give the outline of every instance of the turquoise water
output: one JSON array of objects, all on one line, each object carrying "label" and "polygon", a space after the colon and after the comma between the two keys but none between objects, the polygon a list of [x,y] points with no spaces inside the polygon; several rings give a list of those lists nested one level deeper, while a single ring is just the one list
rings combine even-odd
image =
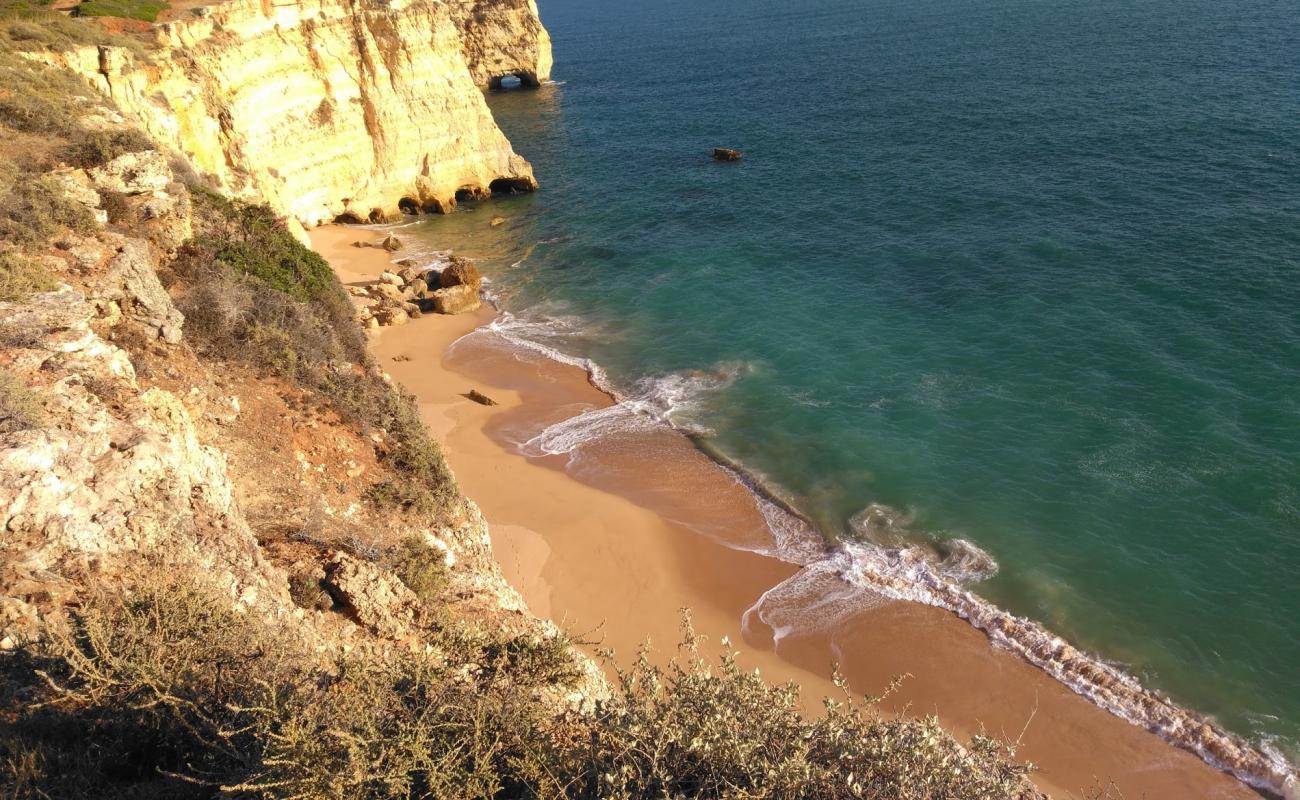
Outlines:
[{"label": "turquoise water", "polygon": [[[557,85],[489,98],[517,150],[533,161],[543,191],[422,223],[434,238],[471,222],[501,302],[522,317],[560,326],[552,343],[601,363],[617,386],[653,394],[653,379],[704,371],[714,387],[674,401],[674,421],[712,432],[716,445],[776,485],[831,536],[859,535],[851,521],[872,502],[909,517],[906,535],[921,540],[970,539],[998,560],[1000,572],[974,588],[1003,607],[1035,619],[1241,733],[1276,740],[1293,755],[1300,738],[1300,12],[1292,1],[808,0],[804,2],[543,0],[542,15],[555,40]],[[712,146],[743,149],[741,164],[712,164]],[[509,222],[489,233],[483,221],[499,213]]]}]

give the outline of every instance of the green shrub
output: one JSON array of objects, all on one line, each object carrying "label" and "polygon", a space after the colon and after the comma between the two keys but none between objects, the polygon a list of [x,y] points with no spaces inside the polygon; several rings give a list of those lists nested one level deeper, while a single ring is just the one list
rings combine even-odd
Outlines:
[{"label": "green shrub", "polygon": [[42,245],[64,227],[80,233],[87,233],[95,229],[96,225],[92,212],[85,206],[68,198],[59,184],[51,178],[31,175],[21,175],[0,198],[0,238],[22,245]]},{"label": "green shrub", "polygon": [[417,596],[427,603],[434,603],[440,598],[448,583],[448,570],[443,552],[430,546],[417,536],[411,536],[401,542],[389,559],[390,568]]},{"label": "green shrub", "polygon": [[153,23],[161,12],[170,6],[162,0],[87,0],[76,6],[74,13],[79,16],[92,17],[102,16],[141,20]]},{"label": "green shrub", "polygon": [[51,291],[57,288],[57,284],[46,268],[40,263],[14,252],[2,252],[0,256],[0,301],[20,301],[35,293]]},{"label": "green shrub", "polygon": [[39,427],[44,421],[44,410],[38,395],[24,383],[7,372],[0,371],[0,435]]}]

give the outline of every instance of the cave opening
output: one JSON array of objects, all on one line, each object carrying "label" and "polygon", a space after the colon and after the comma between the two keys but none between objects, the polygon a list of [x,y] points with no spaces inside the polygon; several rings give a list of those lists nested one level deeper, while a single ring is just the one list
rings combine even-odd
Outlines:
[{"label": "cave opening", "polygon": [[404,214],[411,215],[418,215],[420,212],[420,207],[418,203],[414,198],[408,197],[404,197],[399,200],[398,205],[399,210]]},{"label": "cave opening", "polygon": [[334,221],[338,224],[363,224],[364,220],[360,216],[353,212],[349,211],[345,211],[337,216]]},{"label": "cave opening", "polygon": [[492,195],[509,195],[527,193],[536,189],[534,184],[529,178],[517,178],[501,177],[490,182],[489,189]]}]

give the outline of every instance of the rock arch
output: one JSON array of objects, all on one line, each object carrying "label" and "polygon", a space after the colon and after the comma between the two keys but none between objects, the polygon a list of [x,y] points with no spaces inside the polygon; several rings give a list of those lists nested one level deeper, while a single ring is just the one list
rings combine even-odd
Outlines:
[{"label": "rock arch", "polygon": [[494,76],[489,80],[489,88],[493,91],[503,91],[522,88],[533,89],[539,88],[541,84],[537,77],[536,73],[529,71],[517,71]]}]

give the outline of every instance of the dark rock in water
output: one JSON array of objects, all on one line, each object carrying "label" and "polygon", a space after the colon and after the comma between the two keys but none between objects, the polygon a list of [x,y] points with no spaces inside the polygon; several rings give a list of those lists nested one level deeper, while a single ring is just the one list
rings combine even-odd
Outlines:
[{"label": "dark rock in water", "polygon": [[483,277],[477,267],[469,260],[456,256],[451,256],[449,265],[440,273],[440,284],[443,289],[461,285],[471,286],[476,293],[481,286]]},{"label": "dark rock in water", "polygon": [[402,249],[402,243],[396,237],[389,235],[382,240],[378,246],[381,248],[390,252],[395,252]]},{"label": "dark rock in water", "polygon": [[742,153],[737,150],[725,148],[714,148],[712,158],[717,161],[738,161],[742,159]]},{"label": "dark rock in water", "polygon": [[471,400],[482,405],[489,406],[493,406],[498,405],[497,401],[492,399],[476,390],[471,390],[464,396]]}]

